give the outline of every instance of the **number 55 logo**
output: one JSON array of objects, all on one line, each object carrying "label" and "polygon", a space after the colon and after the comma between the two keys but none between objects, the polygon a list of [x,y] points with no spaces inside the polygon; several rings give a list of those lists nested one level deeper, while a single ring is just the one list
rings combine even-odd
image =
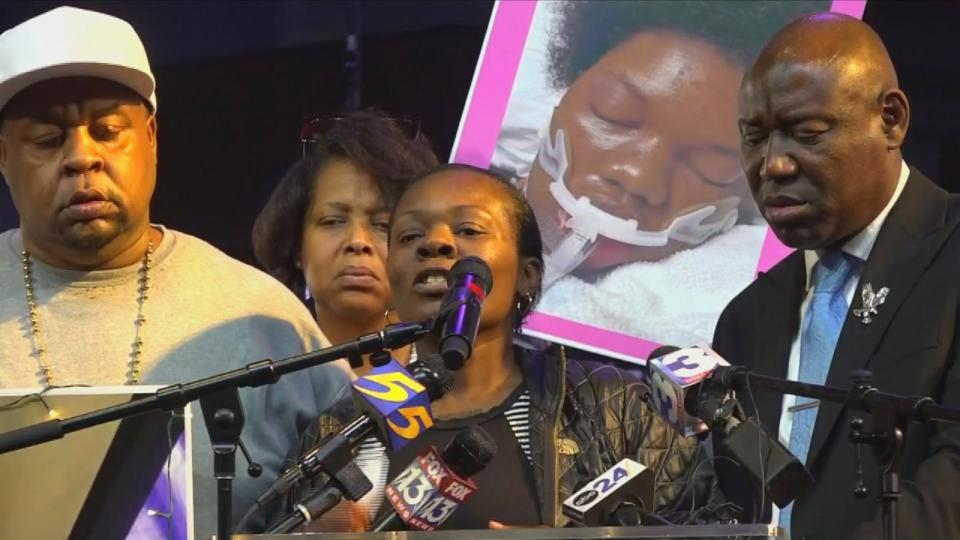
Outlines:
[{"label": "number 55 logo", "polygon": [[429,399],[425,387],[417,381],[394,359],[388,363],[374,369],[367,375],[356,380],[353,385],[355,402],[361,410],[368,413],[377,423],[382,435],[388,435],[388,440],[384,441],[393,450],[397,450],[419,436],[421,432],[433,426]]},{"label": "number 55 logo", "polygon": [[404,403],[413,395],[424,392],[425,388],[401,368],[400,370],[368,375],[357,380],[354,384],[354,388],[363,393],[376,399],[392,403]]},{"label": "number 55 logo", "polygon": [[388,417],[387,422],[392,432],[401,437],[408,440],[412,440],[416,438],[420,435],[421,429],[429,429],[433,424],[432,417],[429,410],[426,406],[401,407],[395,412],[405,421],[403,425],[397,424],[394,420],[394,418]]}]

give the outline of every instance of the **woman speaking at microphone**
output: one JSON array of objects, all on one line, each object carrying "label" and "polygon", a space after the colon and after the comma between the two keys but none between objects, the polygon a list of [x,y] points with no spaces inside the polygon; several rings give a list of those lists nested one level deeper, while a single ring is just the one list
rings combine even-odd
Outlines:
[{"label": "woman speaking at microphone", "polygon": [[[676,523],[710,518],[705,511],[690,516],[691,508],[713,508],[718,499],[710,464],[697,467],[704,459],[697,441],[680,437],[645,405],[642,397],[647,388],[639,375],[604,364],[568,357],[562,346],[535,353],[513,345],[515,334],[540,295],[543,270],[541,238],[533,212],[521,193],[493,173],[465,165],[443,165],[413,181],[399,198],[391,222],[387,270],[400,320],[420,320],[435,317],[447,290],[446,277],[457,259],[471,255],[484,260],[491,268],[493,287],[485,299],[471,358],[458,373],[453,389],[433,404],[435,426],[395,454],[384,451],[371,458],[383,463],[391,480],[429,444],[441,447],[466,425],[479,425],[492,435],[499,450],[485,469],[474,477],[479,491],[442,524],[444,529],[470,529],[505,526],[563,526],[568,520],[560,513],[561,502],[584,483],[596,477],[627,456],[655,470],[655,512]],[[357,414],[348,403],[316,421],[302,443],[304,451]],[[366,530],[375,515],[384,515],[391,507],[381,496],[379,508],[369,508],[353,520],[354,530]],[[416,342],[415,354],[422,357],[439,351],[435,335]],[[328,530],[323,519],[314,522],[310,530]],[[383,484],[375,482],[375,490],[382,493]]]}]

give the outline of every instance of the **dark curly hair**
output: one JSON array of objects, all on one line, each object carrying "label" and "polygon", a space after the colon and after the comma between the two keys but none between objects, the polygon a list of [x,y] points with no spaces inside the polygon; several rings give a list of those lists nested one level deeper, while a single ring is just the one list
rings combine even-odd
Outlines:
[{"label": "dark curly hair", "polygon": [[[465,164],[449,163],[440,165],[421,174],[405,186],[404,192],[420,181],[447,171],[460,171],[477,173],[486,177],[501,185],[503,193],[510,203],[511,211],[508,217],[516,237],[518,254],[521,259],[531,257],[537,261],[541,270],[544,268],[543,247],[540,230],[534,212],[527,199],[507,178],[494,171]],[[520,309],[516,315],[514,326],[519,329],[525,319],[533,310],[542,293],[542,279],[536,284],[536,289],[530,292],[530,298],[518,298]]]},{"label": "dark curly hair", "polygon": [[438,160],[427,139],[421,135],[411,138],[397,122],[382,112],[371,109],[340,115],[327,132],[320,134],[315,142],[310,145],[305,156],[293,164],[274,190],[254,224],[252,238],[254,253],[261,266],[301,298],[305,295],[306,284],[301,270],[296,267],[302,240],[303,223],[313,198],[317,177],[322,168],[331,161],[347,160],[366,172],[374,179],[387,207],[391,208],[408,181],[437,166]]},{"label": "dark curly hair", "polygon": [[829,9],[830,2],[826,0],[796,0],[780,2],[770,2],[735,0],[648,0],[641,2],[616,0],[612,1],[568,1],[557,5],[557,28],[550,44],[548,69],[554,87],[559,90],[565,89],[609,51],[639,32],[661,30],[674,31],[713,44],[739,65],[748,64],[772,35],[788,22],[802,15]]}]

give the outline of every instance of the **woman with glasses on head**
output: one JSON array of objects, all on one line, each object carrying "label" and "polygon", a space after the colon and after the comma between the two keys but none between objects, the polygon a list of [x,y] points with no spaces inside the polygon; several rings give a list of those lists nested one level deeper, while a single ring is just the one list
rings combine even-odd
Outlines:
[{"label": "woman with glasses on head", "polygon": [[[319,326],[330,341],[335,344],[375,331],[396,320],[391,307],[391,293],[384,266],[391,204],[406,182],[436,165],[438,161],[429,144],[411,121],[392,118],[373,109],[329,119],[312,119],[305,124],[301,138],[304,145],[303,157],[292,166],[277,186],[254,224],[253,235],[254,252],[260,264],[301,298],[309,298]],[[394,352],[400,361],[407,361],[409,349]],[[360,375],[370,368],[366,358],[365,365],[357,370]]]},{"label": "woman with glasses on head", "polygon": [[[389,473],[375,485],[376,503],[354,514],[352,531],[363,531],[392,508],[383,496],[383,481],[395,478],[429,443],[440,448],[465,426],[479,425],[493,437],[497,450],[491,462],[473,477],[479,490],[443,523],[442,529],[471,529],[507,526],[564,526],[568,521],[559,510],[564,499],[626,457],[639,462],[654,470],[654,512],[676,524],[717,521],[724,508],[710,466],[696,438],[683,438],[653,413],[643,399],[650,389],[638,373],[581,358],[578,353],[556,346],[536,352],[514,346],[514,337],[525,316],[534,308],[542,289],[544,263],[539,229],[531,206],[515,187],[491,172],[464,165],[443,165],[413,181],[400,197],[393,213],[387,269],[400,317],[408,321],[434,318],[447,292],[447,275],[457,260],[467,256],[479,257],[490,266],[493,286],[484,303],[471,357],[457,373],[452,389],[432,405],[434,426],[394,454],[371,437],[364,444],[381,449],[356,460],[362,468],[374,463]],[[343,402],[314,422],[303,440],[302,452],[337,431],[359,413],[351,402]],[[429,335],[415,343],[418,358],[438,353],[437,335]],[[324,484],[322,479],[301,486],[291,503],[302,501]],[[330,530],[324,516],[310,529]]]}]

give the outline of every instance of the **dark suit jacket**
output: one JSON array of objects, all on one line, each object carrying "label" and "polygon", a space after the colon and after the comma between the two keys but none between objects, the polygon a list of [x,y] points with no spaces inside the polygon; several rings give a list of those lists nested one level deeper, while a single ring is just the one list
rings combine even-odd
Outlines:
[{"label": "dark suit jacket", "polygon": [[[931,397],[943,405],[960,408],[960,327],[960,197],[947,194],[916,170],[912,170],[906,186],[886,219],[863,271],[840,336],[826,383],[830,386],[849,388],[851,370],[866,369],[873,371],[873,385],[883,392]],[[794,540],[880,539],[879,468],[871,447],[863,447],[863,472],[870,494],[863,500],[852,495],[856,472],[855,448],[849,441],[849,420],[862,416],[870,427],[871,416],[837,404],[821,403],[806,464],[816,479],[814,487],[795,501],[792,522]],[[802,251],[797,251],[759,278],[732,301],[719,318],[713,346],[726,359],[760,374],[785,378],[791,345],[799,329],[806,271]],[[902,465],[902,490],[897,517],[899,539],[960,539],[960,428],[957,424],[913,424],[908,429]],[[756,490],[744,483],[742,473],[722,460],[716,465],[723,490],[749,514],[758,503]],[[871,324],[865,324],[851,312],[862,305],[860,292],[865,284],[889,287],[889,295]],[[776,434],[782,406],[782,395],[753,390],[761,421]],[[748,397],[740,393],[740,401],[752,412]]]}]

